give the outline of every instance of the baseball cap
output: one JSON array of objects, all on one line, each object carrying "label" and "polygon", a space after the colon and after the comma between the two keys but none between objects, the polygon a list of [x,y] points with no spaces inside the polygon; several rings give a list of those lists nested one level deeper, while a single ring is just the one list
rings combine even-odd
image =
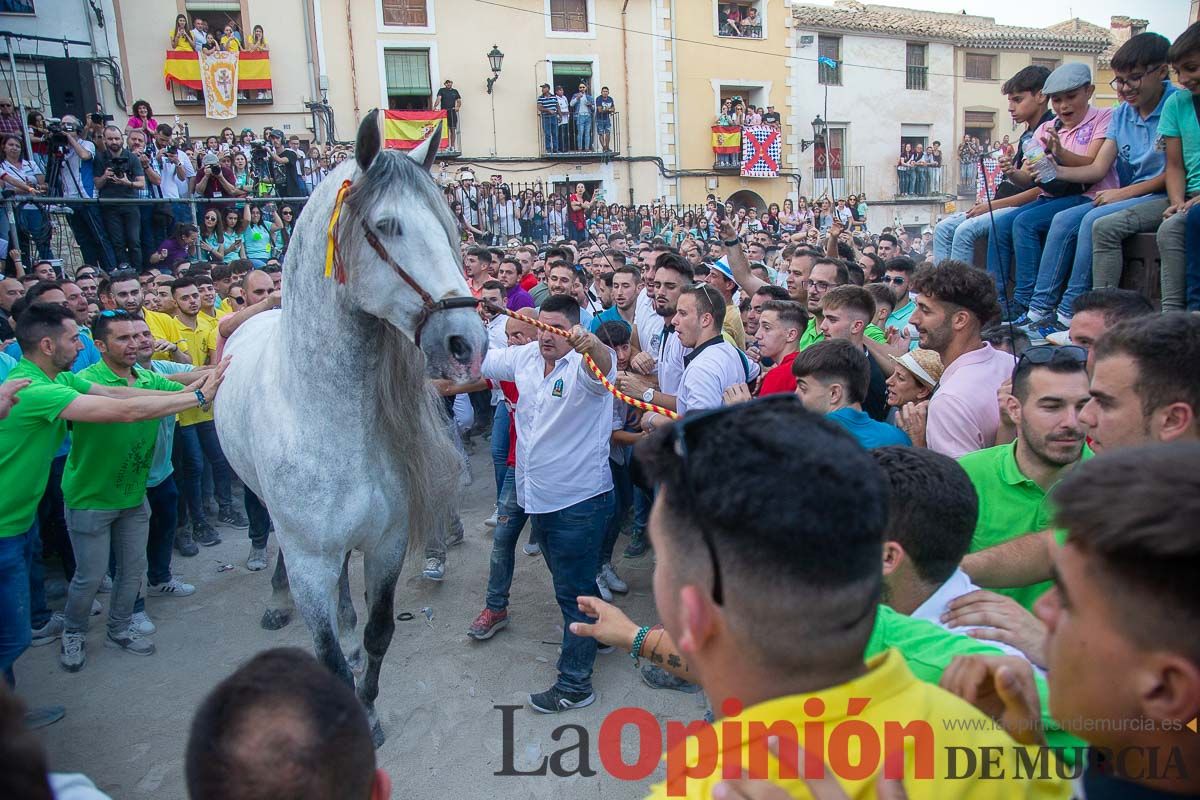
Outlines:
[{"label": "baseball cap", "polygon": [[1047,96],[1066,92],[1092,83],[1092,76],[1089,67],[1082,63],[1066,63],[1055,69],[1046,80],[1041,93]]},{"label": "baseball cap", "polygon": [[220,157],[214,153],[207,153],[202,159],[201,166],[207,166],[216,165],[220,163]]}]

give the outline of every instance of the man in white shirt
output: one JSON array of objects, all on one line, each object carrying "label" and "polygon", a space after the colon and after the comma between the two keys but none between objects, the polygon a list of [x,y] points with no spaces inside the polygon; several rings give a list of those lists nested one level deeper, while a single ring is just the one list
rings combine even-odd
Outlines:
[{"label": "man in white shirt", "polygon": [[63,130],[69,145],[63,150],[62,167],[58,176],[59,189],[65,205],[71,208],[72,213],[68,217],[68,221],[79,247],[84,263],[99,265],[110,271],[115,269],[115,261],[105,235],[98,211],[94,205],[71,202],[95,197],[92,166],[96,151],[94,143],[78,136],[82,128],[79,118],[66,114],[62,119]]},{"label": "man in white shirt", "polygon": [[[726,306],[721,294],[706,284],[699,284],[684,291],[679,298],[676,313],[672,320],[681,346],[691,349],[684,358],[684,367],[674,408],[681,416],[691,410],[713,409],[722,405],[725,391],[735,385],[755,382],[760,367],[722,337],[722,327]],[[661,415],[650,412],[643,416],[642,425],[647,432],[665,421]]]},{"label": "man in white shirt", "polygon": [[[154,133],[154,145],[151,166],[160,177],[158,188],[161,197],[176,200],[186,198],[190,195],[191,180],[195,177],[195,165],[186,153],[180,156],[178,149],[172,142],[173,131],[168,124],[159,124]],[[183,222],[194,223],[194,214],[190,203],[171,203],[171,212],[176,223]]]},{"label": "man in white shirt", "polygon": [[[954,633],[968,635],[1039,665],[1045,663],[1041,650],[1046,628],[1030,613],[1009,598],[981,591],[959,565],[969,548],[975,529],[979,500],[968,473],[953,459],[924,448],[889,446],[870,450],[889,483],[889,519],[884,535],[883,562],[884,586],[883,601],[900,613],[935,624]],[[956,627],[945,619],[952,601],[973,592],[994,599],[997,617],[988,628]]]},{"label": "man in white shirt", "polygon": [[589,705],[595,700],[590,676],[596,652],[595,640],[570,633],[570,623],[590,621],[579,609],[576,598],[583,595],[596,596],[601,542],[614,505],[612,477],[608,465],[613,399],[582,358],[588,353],[609,381],[615,380],[616,360],[611,351],[579,325],[579,306],[570,296],[550,296],[543,305],[538,318],[549,325],[572,331],[569,339],[541,331],[536,343],[489,351],[480,370],[483,378],[515,382],[520,397],[517,411],[516,500],[531,519],[533,536],[546,558],[565,625],[556,684],[546,691],[530,695],[529,704],[536,712],[555,713]]}]

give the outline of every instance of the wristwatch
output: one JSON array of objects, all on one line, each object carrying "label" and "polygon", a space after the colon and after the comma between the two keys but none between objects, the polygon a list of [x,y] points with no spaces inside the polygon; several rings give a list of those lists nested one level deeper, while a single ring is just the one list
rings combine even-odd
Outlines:
[{"label": "wristwatch", "polygon": [[652,388],[648,388],[643,392],[642,397],[643,401],[649,403],[653,401],[655,390]]}]

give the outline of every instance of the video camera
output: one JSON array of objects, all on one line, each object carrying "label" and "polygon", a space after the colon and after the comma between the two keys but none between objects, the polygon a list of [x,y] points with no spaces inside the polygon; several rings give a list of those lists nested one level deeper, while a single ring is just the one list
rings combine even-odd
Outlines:
[{"label": "video camera", "polygon": [[73,123],[65,123],[59,118],[49,118],[45,122],[49,134],[47,143],[50,148],[61,148],[69,145],[69,139],[67,134],[71,134],[78,133],[78,126]]}]

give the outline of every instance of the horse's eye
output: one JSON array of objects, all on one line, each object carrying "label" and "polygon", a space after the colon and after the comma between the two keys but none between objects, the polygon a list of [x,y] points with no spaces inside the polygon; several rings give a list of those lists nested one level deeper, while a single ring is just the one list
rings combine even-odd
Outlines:
[{"label": "horse's eye", "polygon": [[390,237],[402,235],[402,227],[399,220],[394,218],[383,219],[378,222],[376,227],[380,234]]}]

